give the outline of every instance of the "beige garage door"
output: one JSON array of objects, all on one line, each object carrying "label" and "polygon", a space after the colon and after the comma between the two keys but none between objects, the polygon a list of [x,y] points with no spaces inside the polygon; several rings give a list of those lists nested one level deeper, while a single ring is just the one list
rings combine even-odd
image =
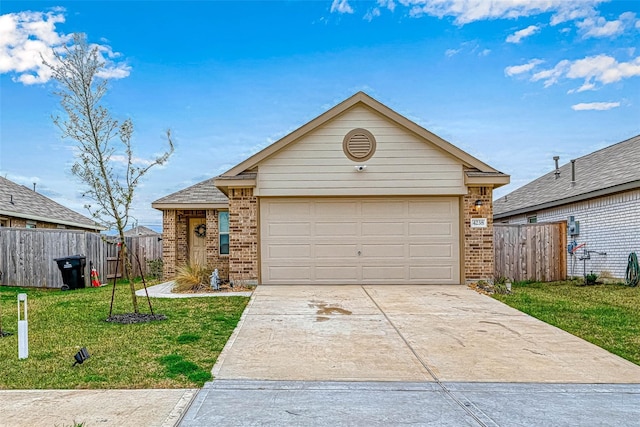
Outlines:
[{"label": "beige garage door", "polygon": [[418,198],[384,199],[264,198],[260,200],[261,282],[266,284],[460,284],[459,265],[459,203],[456,197],[422,197]]}]

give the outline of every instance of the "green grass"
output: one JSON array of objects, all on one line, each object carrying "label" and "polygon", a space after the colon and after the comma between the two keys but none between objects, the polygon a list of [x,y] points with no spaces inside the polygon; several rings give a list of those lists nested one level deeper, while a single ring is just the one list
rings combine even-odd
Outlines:
[{"label": "green grass", "polygon": [[513,285],[512,293],[508,295],[494,294],[495,298],[517,309],[597,345],[634,363],[640,365],[640,288],[632,288],[618,284],[582,286],[577,282],[554,282],[550,283],[522,283]]},{"label": "green grass", "polygon": [[[69,291],[0,287],[0,304],[3,330],[14,334],[0,339],[0,389],[47,389],[98,388],[173,388],[196,387],[211,379],[210,371],[237,323],[248,301],[246,297],[190,298],[178,299],[152,299],[154,313],[167,315],[168,320],[128,325],[105,323],[109,310],[112,286]],[[17,294],[23,292],[28,294],[29,358],[18,361],[17,342]],[[117,284],[114,314],[131,312],[131,300],[127,284]],[[84,364],[72,367],[74,356],[82,347],[86,347],[91,356]],[[140,312],[149,313],[149,308],[146,299],[138,297]]]}]

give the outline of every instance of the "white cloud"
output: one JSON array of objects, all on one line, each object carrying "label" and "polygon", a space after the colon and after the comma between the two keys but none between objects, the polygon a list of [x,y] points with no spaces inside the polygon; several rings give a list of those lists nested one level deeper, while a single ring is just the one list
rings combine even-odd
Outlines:
[{"label": "white cloud", "polygon": [[[539,71],[531,76],[531,81],[544,81],[544,88],[556,84],[561,78],[572,79],[584,79],[582,86],[577,89],[570,90],[569,93],[579,92],[597,89],[596,83],[603,85],[614,83],[630,77],[640,76],[640,55],[628,62],[619,62],[613,57],[606,55],[597,55],[573,61],[563,60],[557,63],[553,68]],[[504,70],[507,76],[512,76],[528,72],[541,63],[537,58],[526,64],[508,67]]]},{"label": "white cloud", "polygon": [[629,12],[625,12],[619,16],[619,20],[609,21],[600,16],[589,17],[578,23],[577,24],[583,38],[612,37],[623,33],[628,28],[632,28],[637,22],[635,13]]},{"label": "white cloud", "polygon": [[485,49],[481,51],[478,55],[481,56],[488,56],[491,52],[491,50],[489,49]]},{"label": "white cloud", "polygon": [[541,14],[553,12],[552,25],[592,15],[594,6],[605,0],[582,0],[578,1],[560,0],[399,0],[400,4],[409,8],[409,15],[416,17],[427,15],[442,18],[446,16],[455,17],[456,23],[461,25],[476,21],[494,19],[513,19]]},{"label": "white cloud", "polygon": [[515,32],[514,34],[510,35],[505,40],[510,43],[520,43],[522,39],[530,36],[540,31],[540,26],[531,25],[524,29]]},{"label": "white cloud", "polygon": [[534,67],[538,65],[543,63],[545,61],[538,59],[534,59],[523,65],[510,66],[505,68],[505,74],[508,76],[512,76],[517,75],[531,71]]},{"label": "white cloud", "polygon": [[[0,73],[14,74],[13,79],[26,85],[47,83],[52,77],[51,69],[43,64],[43,59],[54,66],[57,62],[53,52],[62,53],[66,44],[72,39],[72,34],[64,34],[56,31],[56,25],[65,22],[64,9],[58,8],[48,12],[35,12],[29,11],[0,15]],[[129,75],[131,69],[126,64],[114,62],[120,55],[105,45],[97,45],[99,54],[105,62],[105,67],[100,71],[99,76],[105,78],[122,78]]]},{"label": "white cloud", "polygon": [[[153,161],[137,157],[132,157],[132,165],[148,166],[153,163]],[[112,155],[110,158],[111,161],[125,165],[127,165],[128,161],[128,158],[124,155]]]},{"label": "white cloud", "polygon": [[331,13],[335,12],[343,14],[346,13],[351,14],[354,12],[353,8],[349,5],[348,0],[333,0],[330,11]]},{"label": "white cloud", "polygon": [[445,56],[450,57],[454,56],[460,52],[462,50],[460,49],[447,49],[445,52]]},{"label": "white cloud", "polygon": [[581,103],[573,105],[571,108],[576,111],[585,111],[592,110],[603,111],[612,109],[620,106],[620,102],[593,102],[591,103]]}]

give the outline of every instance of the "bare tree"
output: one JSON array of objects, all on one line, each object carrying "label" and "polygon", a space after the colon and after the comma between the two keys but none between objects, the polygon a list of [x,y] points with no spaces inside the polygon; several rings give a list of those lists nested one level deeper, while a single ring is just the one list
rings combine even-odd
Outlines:
[{"label": "bare tree", "polygon": [[132,273],[132,267],[128,257],[124,231],[130,219],[130,210],[135,190],[141,179],[152,167],[166,162],[174,150],[171,134],[167,131],[169,150],[149,161],[141,161],[134,156],[131,140],[133,132],[133,123],[130,118],[120,122],[100,103],[107,90],[107,80],[100,78],[100,72],[105,65],[99,54],[98,47],[88,45],[85,34],[76,34],[73,38],[73,43],[60,53],[55,53],[56,64],[45,63],[52,71],[53,77],[59,84],[59,90],[53,93],[60,98],[60,103],[66,114],[64,118],[58,116],[53,118],[55,124],[61,129],[63,138],[68,138],[76,142],[76,160],[70,171],[88,187],[85,195],[94,201],[97,206],[87,205],[94,219],[108,228],[117,230],[121,243],[121,259],[129,281],[134,312],[139,313]]}]

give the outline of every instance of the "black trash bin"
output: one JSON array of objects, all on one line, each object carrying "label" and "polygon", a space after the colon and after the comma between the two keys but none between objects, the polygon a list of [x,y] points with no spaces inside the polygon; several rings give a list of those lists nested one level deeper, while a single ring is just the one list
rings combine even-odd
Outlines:
[{"label": "black trash bin", "polygon": [[85,288],[85,277],[86,257],[83,255],[75,255],[71,256],[54,259],[58,266],[61,272],[64,284],[62,290],[71,289]]}]

